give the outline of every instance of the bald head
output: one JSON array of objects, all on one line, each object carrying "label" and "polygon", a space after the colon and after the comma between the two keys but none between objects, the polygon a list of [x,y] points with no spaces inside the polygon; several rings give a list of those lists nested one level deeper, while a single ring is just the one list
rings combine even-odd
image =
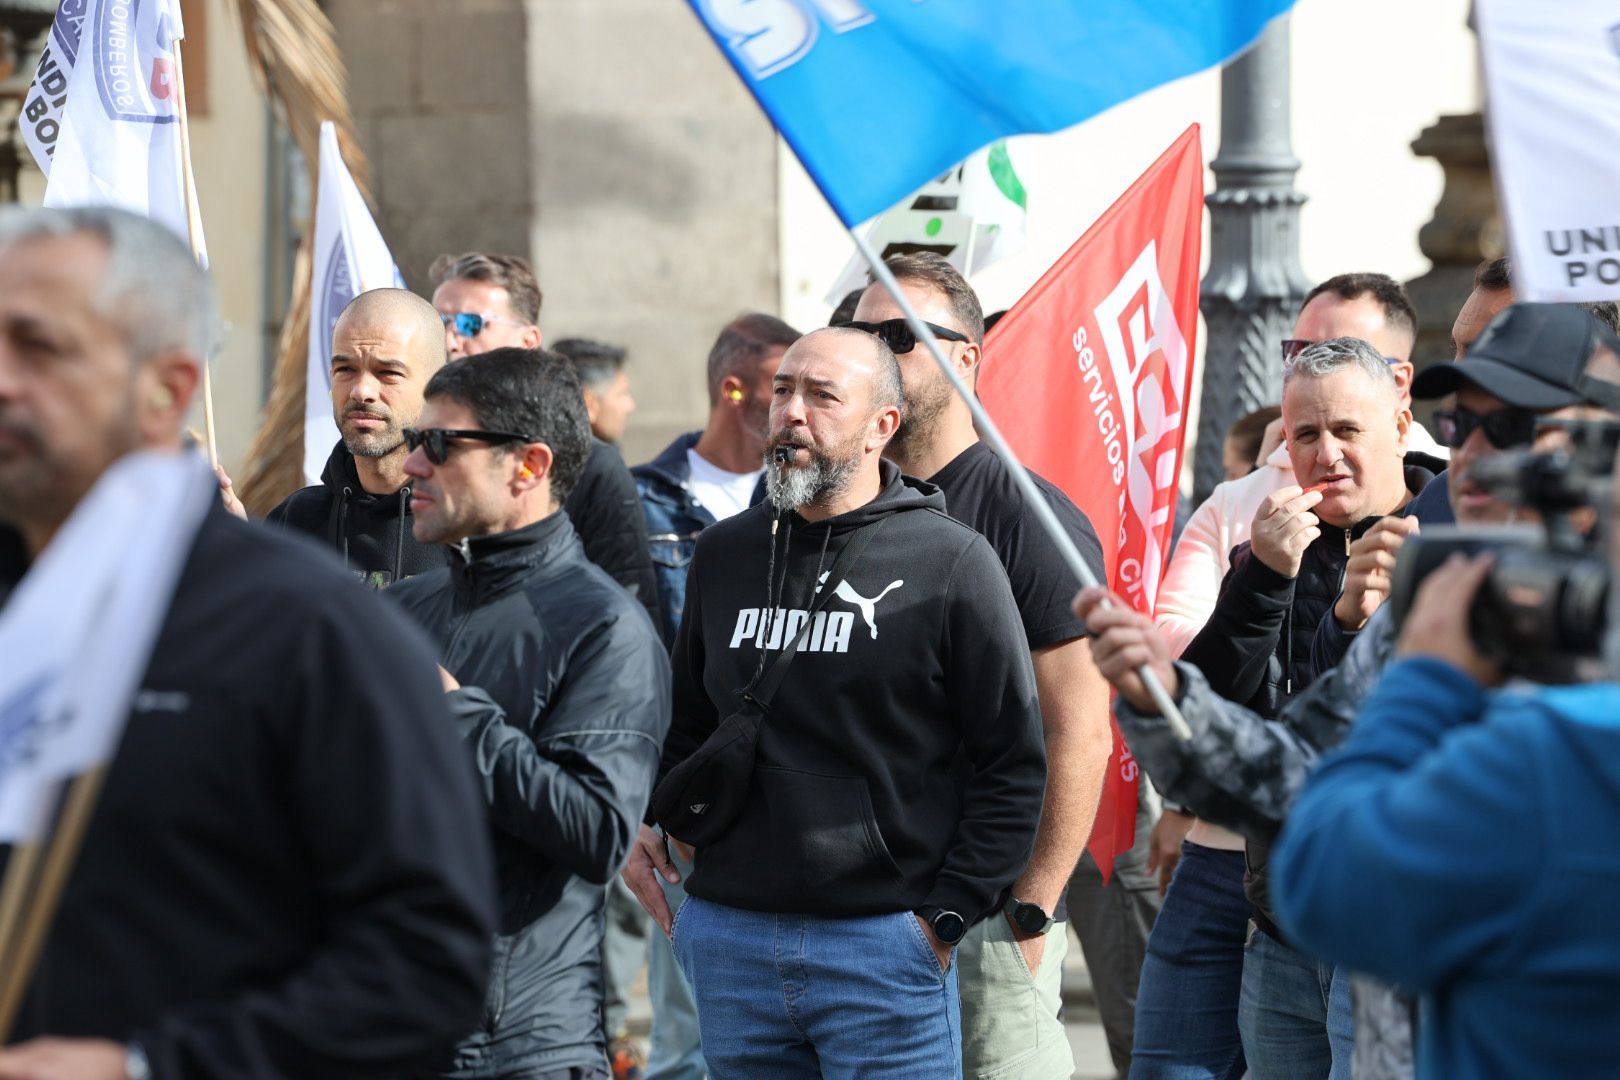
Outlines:
[{"label": "bald head", "polygon": [[347,449],[357,457],[380,458],[402,453],[404,428],[415,424],[423,406],[423,390],[428,380],[446,361],[445,335],[437,312],[427,301],[406,290],[390,288],[367,291],[352,299],[334,324],[331,359],[331,388],[334,416]]},{"label": "bald head", "polygon": [[826,327],[806,334],[788,350],[790,354],[801,346],[820,352],[828,351],[856,364],[863,369],[869,382],[871,396],[870,403],[873,408],[892,407],[903,410],[903,387],[898,360],[889,346],[873,334],[850,327]]}]

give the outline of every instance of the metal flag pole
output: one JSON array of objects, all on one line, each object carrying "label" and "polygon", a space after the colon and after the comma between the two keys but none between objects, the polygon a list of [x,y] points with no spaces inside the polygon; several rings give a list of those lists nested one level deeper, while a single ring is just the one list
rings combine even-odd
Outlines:
[{"label": "metal flag pole", "polygon": [[[884,285],[899,307],[917,340],[925,346],[958,395],[965,401],[979,431],[1009,469],[1025,500],[1083,587],[1097,587],[1099,583],[1067,534],[1048,503],[973,392],[962,380],[944,354],[938,341],[914,309],[890,271],[865,238],[852,227],[849,233],[868,265],[876,281]],[[1136,671],[1161,713],[1179,739],[1192,739],[1192,732],[1171,698],[1149,667],[1145,664]]]}]

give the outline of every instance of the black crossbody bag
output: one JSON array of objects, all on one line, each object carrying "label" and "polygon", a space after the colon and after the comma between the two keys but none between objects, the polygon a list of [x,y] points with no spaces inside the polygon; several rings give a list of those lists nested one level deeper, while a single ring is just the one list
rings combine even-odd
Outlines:
[{"label": "black crossbody bag", "polygon": [[821,589],[821,599],[809,611],[798,636],[747,686],[738,692],[742,702],[690,756],[672,769],[656,787],[650,801],[651,815],[666,834],[695,847],[704,847],[723,837],[741,812],[753,777],[760,729],[792,659],[808,636],[815,616],[825,609],[833,594],[887,518],[861,528],[837,557]]}]

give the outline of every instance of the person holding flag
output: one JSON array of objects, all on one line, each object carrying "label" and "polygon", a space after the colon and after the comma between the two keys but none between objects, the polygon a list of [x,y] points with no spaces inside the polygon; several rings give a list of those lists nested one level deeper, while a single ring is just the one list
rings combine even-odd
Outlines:
[{"label": "person holding flag", "polygon": [[[889,290],[875,283],[866,289],[848,326],[878,335],[897,353],[905,392],[905,420],[884,453],[903,473],[928,480],[944,493],[947,513],[985,536],[1007,573],[1032,657],[1046,745],[1048,776],[1034,855],[1006,898],[1002,916],[980,921],[964,938],[956,953],[962,1008],[964,1074],[971,1078],[1000,1075],[1064,1080],[1075,1066],[1060,1014],[1063,959],[1067,950],[1066,887],[1090,837],[1112,744],[1108,685],[1092,663],[1084,625],[1068,607],[1075,580],[1045,535],[1024,513],[1024,500],[1000,459],[979,439],[966,404],[917,344]],[[933,326],[966,383],[975,382],[984,339],[982,308],[974,290],[950,262],[938,254],[920,252],[889,258],[887,265],[919,314]],[[1056,487],[1037,477],[1042,492],[1100,579],[1104,574],[1101,546],[1088,518]]]}]

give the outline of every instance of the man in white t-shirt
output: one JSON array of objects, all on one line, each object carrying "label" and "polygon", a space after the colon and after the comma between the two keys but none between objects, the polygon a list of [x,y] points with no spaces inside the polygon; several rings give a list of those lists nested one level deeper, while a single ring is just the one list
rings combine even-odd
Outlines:
[{"label": "man in white t-shirt", "polygon": [[[783,354],[801,335],[781,319],[762,313],[744,313],[723,327],[707,359],[707,380],[710,410],[705,430],[682,435],[651,461],[631,469],[645,514],[659,594],[660,632],[672,643],[683,611],[687,571],[699,534],[706,527],[747,509],[755,500],[762,476],[773,379]],[[660,932],[650,935],[649,988],[653,1011],[652,1045],[645,1080],[702,1080],[705,1074],[692,993],[674,962],[668,941]],[[680,882],[665,884],[671,911],[685,896]],[[676,867],[683,876],[692,869],[687,852],[673,851]]]}]

